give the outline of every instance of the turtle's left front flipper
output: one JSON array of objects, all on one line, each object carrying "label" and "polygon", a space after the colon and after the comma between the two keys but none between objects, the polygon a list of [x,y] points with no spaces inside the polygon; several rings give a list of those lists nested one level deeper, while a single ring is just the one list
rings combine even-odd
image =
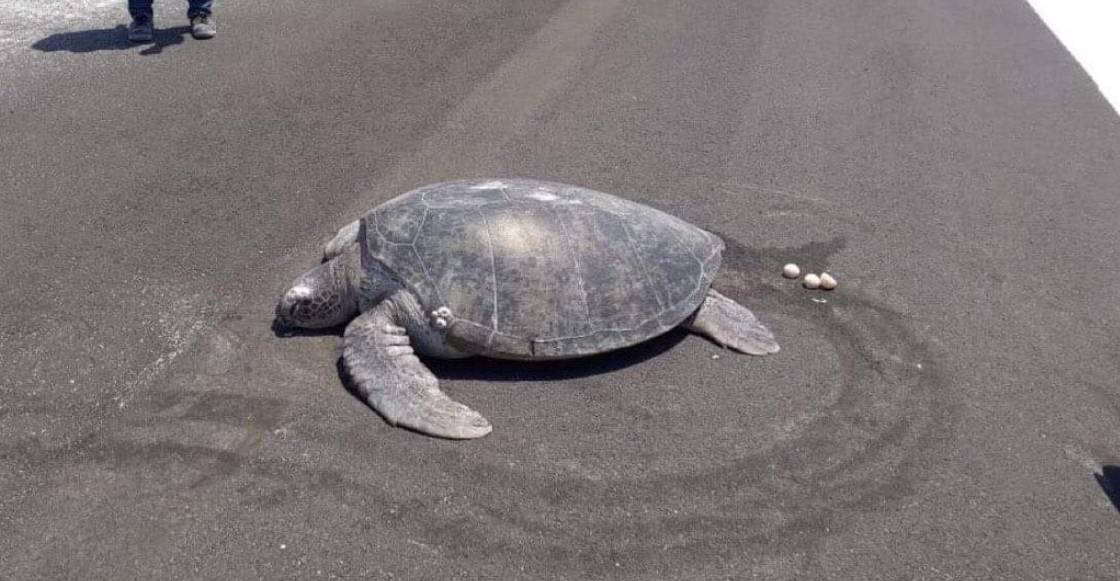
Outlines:
[{"label": "turtle's left front flipper", "polygon": [[337,233],[325,246],[323,260],[329,260],[339,255],[344,251],[346,247],[358,240],[361,224],[360,220],[355,220],[340,229]]},{"label": "turtle's left front flipper", "polygon": [[685,322],[684,326],[691,331],[708,337],[718,344],[747,354],[762,355],[777,353],[780,348],[774,336],[757,318],[749,309],[710,288],[704,302],[693,317]]},{"label": "turtle's left front flipper", "polygon": [[466,439],[482,437],[492,431],[492,426],[483,416],[468,407],[453,400],[440,390],[436,378],[415,355],[405,329],[396,320],[396,310],[391,300],[387,300],[355,319],[348,325],[345,332],[343,358],[347,369],[366,401],[390,423],[435,436],[456,439]]}]

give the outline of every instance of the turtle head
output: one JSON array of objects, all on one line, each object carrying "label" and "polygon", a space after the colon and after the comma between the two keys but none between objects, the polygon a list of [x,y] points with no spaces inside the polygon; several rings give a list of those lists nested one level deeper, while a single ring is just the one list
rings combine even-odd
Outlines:
[{"label": "turtle head", "polygon": [[358,301],[354,281],[356,277],[354,257],[347,251],[300,276],[284,291],[276,309],[276,320],[281,326],[317,329],[333,327],[347,322],[358,313]]}]

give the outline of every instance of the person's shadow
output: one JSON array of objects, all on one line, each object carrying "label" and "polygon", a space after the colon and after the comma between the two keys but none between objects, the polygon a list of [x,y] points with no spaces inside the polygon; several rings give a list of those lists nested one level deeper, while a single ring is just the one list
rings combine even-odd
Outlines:
[{"label": "person's shadow", "polygon": [[1098,484],[1116,509],[1120,512],[1120,466],[1114,465],[1104,465],[1099,473],[1093,473]]},{"label": "person's shadow", "polygon": [[44,52],[54,52],[63,51],[75,53],[85,53],[109,50],[123,50],[142,48],[139,54],[146,55],[160,54],[165,48],[183,43],[186,35],[190,33],[190,27],[184,26],[155,30],[152,43],[131,43],[127,38],[127,26],[119,25],[113,28],[87,30],[52,34],[34,43],[31,48]]}]

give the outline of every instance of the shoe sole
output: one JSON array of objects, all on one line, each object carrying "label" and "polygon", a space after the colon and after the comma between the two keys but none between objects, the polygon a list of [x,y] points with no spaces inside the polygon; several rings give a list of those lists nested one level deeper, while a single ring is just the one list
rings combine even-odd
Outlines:
[{"label": "shoe sole", "polygon": [[155,28],[151,26],[144,27],[129,25],[127,32],[127,39],[133,43],[139,43],[152,42],[154,39]]}]

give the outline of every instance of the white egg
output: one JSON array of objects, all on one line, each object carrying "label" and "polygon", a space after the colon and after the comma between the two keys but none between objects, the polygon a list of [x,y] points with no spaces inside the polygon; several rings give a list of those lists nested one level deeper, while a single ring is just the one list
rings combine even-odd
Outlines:
[{"label": "white egg", "polygon": [[806,274],[803,280],[803,284],[805,288],[811,289],[815,289],[819,287],[821,283],[821,280],[819,276],[815,274]]},{"label": "white egg", "polygon": [[790,263],[783,266],[783,276],[792,279],[796,278],[800,276],[800,268],[795,263]]},{"label": "white egg", "polygon": [[827,290],[833,290],[838,286],[838,282],[832,276],[827,273],[822,273],[819,278],[820,278],[820,288]]}]

